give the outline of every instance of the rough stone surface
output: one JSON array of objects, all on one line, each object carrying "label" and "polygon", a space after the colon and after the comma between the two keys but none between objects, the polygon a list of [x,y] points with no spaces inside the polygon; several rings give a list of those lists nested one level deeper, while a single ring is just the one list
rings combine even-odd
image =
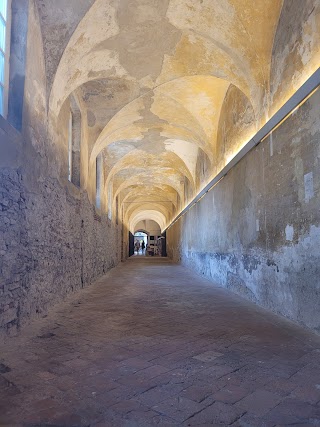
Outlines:
[{"label": "rough stone surface", "polygon": [[0,425],[7,427],[61,426],[74,427],[111,427],[192,426],[250,426],[269,427],[289,425],[310,426],[320,424],[320,342],[319,337],[221,288],[214,287],[206,280],[167,260],[136,257],[113,269],[92,286],[72,295],[45,319],[40,319],[25,328],[24,336],[11,339],[0,353]]},{"label": "rough stone surface", "polygon": [[319,171],[320,153],[319,149],[320,129],[319,115],[320,91],[317,91],[313,96],[257,147],[253,150],[215,187],[194,207],[167,231],[168,253],[175,260],[222,286],[272,310],[290,318],[320,333],[320,314],[319,310],[320,298],[319,266],[320,218],[320,176]]},{"label": "rough stone surface", "polygon": [[[48,122],[47,93],[50,77],[47,72],[45,61],[52,50],[47,39],[43,42],[37,4],[30,0],[28,14],[28,38],[26,56],[23,50],[26,40],[17,31],[18,24],[13,27],[12,41],[15,54],[19,53],[25,79],[25,90],[19,91],[19,104],[11,97],[11,102],[20,108],[23,102],[23,125],[21,133],[17,132],[1,116],[0,121],[0,339],[8,335],[15,335],[30,318],[45,315],[50,307],[64,299],[68,293],[84,287],[116,265],[121,260],[121,229],[119,224],[110,221],[105,213],[94,209],[95,191],[88,189],[86,175],[86,135],[84,125],[81,132],[75,133],[80,154],[77,187],[68,181],[68,126],[70,114],[70,102],[60,114],[60,123],[49,129]],[[22,73],[13,61],[12,76],[16,73]],[[80,15],[85,14],[86,2],[81,2]],[[25,13],[23,24],[26,25],[26,10],[18,10]],[[59,57],[59,51],[51,59]]]},{"label": "rough stone surface", "polygon": [[[25,157],[25,164],[17,168],[8,166],[0,168],[0,329],[0,336],[16,334],[22,324],[32,317],[44,315],[53,304],[64,299],[68,293],[88,285],[95,279],[105,273],[120,261],[120,229],[105,217],[97,215],[93,206],[88,200],[86,193],[78,191],[78,195],[73,194],[72,183],[66,188],[62,187],[58,180],[42,173],[38,178],[37,186],[30,182],[30,164]],[[3,149],[15,143],[13,136],[7,134],[0,142]],[[33,167],[42,162],[36,156],[33,160]]]}]

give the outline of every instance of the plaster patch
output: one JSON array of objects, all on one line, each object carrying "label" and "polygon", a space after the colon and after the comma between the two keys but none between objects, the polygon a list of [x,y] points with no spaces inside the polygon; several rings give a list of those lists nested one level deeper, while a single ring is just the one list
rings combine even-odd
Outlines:
[{"label": "plaster patch", "polygon": [[174,153],[182,159],[187,166],[190,172],[194,175],[196,167],[197,158],[198,152],[198,147],[194,144],[189,142],[176,139],[167,139],[165,142],[165,149]]},{"label": "plaster patch", "polygon": [[286,240],[289,241],[293,241],[294,232],[294,228],[293,226],[288,224],[285,229]]},{"label": "plaster patch", "polygon": [[305,198],[305,202],[307,203],[313,198],[314,194],[313,175],[313,174],[314,173],[310,172],[304,175]]}]

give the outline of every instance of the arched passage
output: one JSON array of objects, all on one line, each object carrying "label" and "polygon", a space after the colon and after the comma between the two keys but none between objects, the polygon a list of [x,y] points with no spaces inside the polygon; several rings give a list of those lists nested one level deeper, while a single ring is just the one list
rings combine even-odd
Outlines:
[{"label": "arched passage", "polygon": [[[43,318],[50,307],[66,299],[67,295],[99,280],[111,269],[127,259],[137,231],[146,232],[150,260],[131,260],[125,265],[146,264],[159,252],[158,246],[167,238],[169,260],[156,259],[171,269],[170,259],[204,276],[216,284],[320,333],[319,299],[320,183],[319,167],[320,43],[320,0],[1,0],[0,5],[0,90],[9,89],[9,115],[0,119],[0,336],[16,336],[33,317]],[[68,405],[76,411],[66,420],[40,418],[69,408],[49,407],[55,411],[34,410],[63,400],[58,366],[53,376],[41,375],[50,381],[50,391],[43,385],[44,396],[57,393],[51,402],[39,402],[39,385],[34,406],[27,407],[32,400],[19,397],[18,388],[29,390],[19,379],[18,364],[1,370],[18,385],[0,394],[10,399],[10,404],[22,400],[27,412],[12,410],[18,418],[4,424],[19,425],[27,419],[33,425],[75,422],[76,426],[94,424],[97,420],[80,419],[87,411],[78,400]],[[185,331],[185,349],[195,338],[212,332],[203,323],[201,306],[166,300],[172,284],[168,272],[159,307],[173,314],[175,332]],[[92,351],[85,336],[77,342],[76,357],[64,356],[65,343],[58,331],[35,336],[35,341],[46,338],[46,350],[62,352],[61,362],[71,368],[79,367],[86,385],[84,360],[95,359],[101,365],[101,354]],[[97,326],[95,317],[85,315],[77,326],[72,321],[68,339],[81,329],[85,335],[108,338],[102,328],[112,324],[122,333],[122,327],[98,300],[97,306],[105,320]],[[151,308],[144,288],[139,296],[133,295],[133,309],[128,317],[136,340],[136,322],[142,322],[142,340],[154,339],[136,303],[141,301],[148,316]],[[163,367],[146,369],[145,361],[130,357],[130,342],[124,360],[116,364],[120,374],[111,393],[118,393],[124,369],[144,368],[142,376],[161,371]],[[237,402],[227,413],[235,413],[235,418],[224,424],[255,422],[259,425],[268,421],[251,418],[245,403]],[[10,71],[8,75],[8,50],[3,37],[8,31],[10,18],[5,18],[4,5],[11,5]],[[309,394],[295,387],[285,400],[308,395],[315,410],[317,383]],[[184,406],[196,409],[195,417],[187,414],[182,423],[195,422],[203,416],[203,401]],[[173,412],[172,401],[156,407],[181,421],[184,404]],[[251,325],[238,337],[250,346],[261,345],[252,335]],[[125,418],[129,425],[141,408],[131,401]],[[299,363],[310,365],[308,355],[298,352],[292,341],[292,350]],[[271,425],[315,421],[293,418],[286,420],[271,419]],[[105,388],[99,382],[95,403],[103,407]],[[273,416],[282,411],[277,397],[267,394],[267,401],[277,404]],[[83,402],[93,402],[91,388],[83,387]],[[151,401],[150,423],[161,422]],[[120,340],[109,347],[115,349],[117,361],[123,350]],[[194,330],[185,319],[186,311],[198,323]],[[157,350],[171,339],[169,335],[153,344]],[[233,333],[229,309],[223,325]],[[77,357],[80,346],[85,353],[83,360]],[[162,316],[157,333],[168,320]],[[109,297],[118,299],[117,286]],[[136,276],[127,274],[128,282],[133,283]],[[78,395],[72,389],[67,401]],[[28,352],[28,362],[38,358]],[[116,410],[124,410],[121,404],[111,406]],[[203,354],[196,360],[205,364]],[[209,404],[209,412],[217,406]],[[279,346],[275,343],[278,361]],[[102,290],[109,296],[110,288]]]},{"label": "arched passage", "polygon": [[140,230],[136,230],[134,234],[134,254],[140,256],[145,256],[146,252],[146,249],[148,245],[149,238],[149,234],[145,231]]}]

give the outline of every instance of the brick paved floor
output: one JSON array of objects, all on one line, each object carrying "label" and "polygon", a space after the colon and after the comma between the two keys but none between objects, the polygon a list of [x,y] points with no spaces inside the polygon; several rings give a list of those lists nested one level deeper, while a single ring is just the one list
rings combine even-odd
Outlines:
[{"label": "brick paved floor", "polygon": [[320,339],[284,319],[273,315],[164,259],[136,258],[113,270],[95,284],[70,298],[47,317],[25,328],[23,337],[15,338],[2,348],[0,359],[0,426],[77,426],[126,426],[130,427],[159,426],[288,426],[307,426],[320,425]]}]

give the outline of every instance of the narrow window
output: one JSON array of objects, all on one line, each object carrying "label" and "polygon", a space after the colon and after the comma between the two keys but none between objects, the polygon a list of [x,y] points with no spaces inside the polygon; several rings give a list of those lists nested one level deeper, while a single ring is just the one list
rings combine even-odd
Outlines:
[{"label": "narrow window", "polygon": [[112,216],[113,212],[112,213],[113,203],[113,197],[112,186],[109,182],[108,197],[108,217],[111,221],[112,220]]},{"label": "narrow window", "polygon": [[8,23],[9,17],[9,0],[0,0],[0,114],[6,118],[7,112],[8,99],[9,73],[9,50],[10,52],[9,27]]},{"label": "narrow window", "polygon": [[117,195],[116,200],[116,224],[118,224],[119,208],[119,200]]},{"label": "narrow window", "polygon": [[80,179],[81,157],[81,113],[77,104],[72,96],[71,103],[70,114],[69,118],[68,127],[68,178],[70,182],[79,187],[80,187]]},{"label": "narrow window", "polygon": [[99,210],[101,207],[101,199],[102,179],[102,156],[103,155],[99,154],[96,159],[96,206]]},{"label": "narrow window", "polygon": [[73,130],[73,119],[71,111],[69,116],[68,131],[68,179],[71,183],[72,179],[72,154]]}]

